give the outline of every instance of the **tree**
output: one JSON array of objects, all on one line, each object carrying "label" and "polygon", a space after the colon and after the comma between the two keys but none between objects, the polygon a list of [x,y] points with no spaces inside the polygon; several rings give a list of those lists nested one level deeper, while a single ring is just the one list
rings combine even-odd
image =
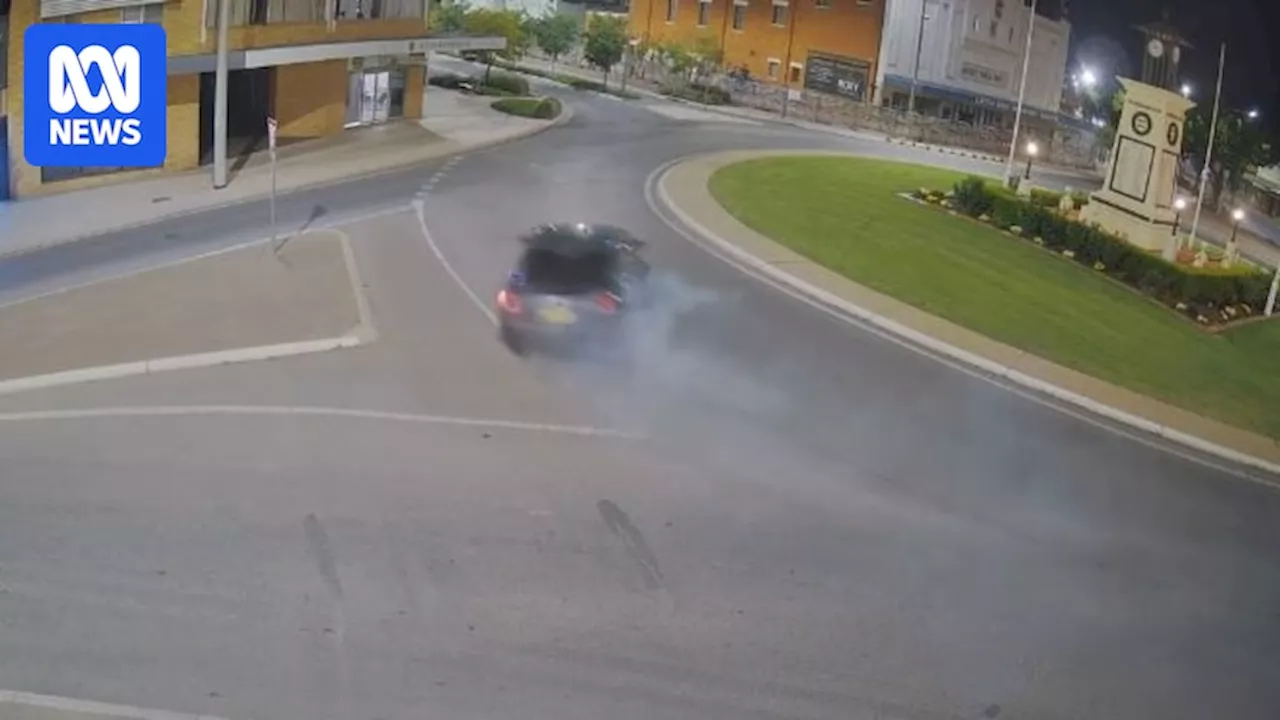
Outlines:
[{"label": "tree", "polygon": [[477,9],[466,14],[465,29],[468,34],[479,36],[499,36],[506,40],[505,49],[497,51],[485,51],[483,55],[486,66],[484,83],[488,84],[495,55],[510,61],[515,61],[522,57],[527,50],[529,43],[529,38],[526,32],[524,18],[520,13],[507,10]]},{"label": "tree", "polygon": [[[1271,145],[1257,122],[1250,121],[1243,113],[1235,110],[1220,112],[1214,136],[1209,178],[1211,192],[1209,205],[1217,207],[1223,189],[1237,190],[1246,170],[1250,168],[1269,165],[1280,159],[1275,148]],[[1208,135],[1212,111],[1211,107],[1198,106],[1189,112],[1185,124],[1183,154],[1196,160],[1198,165],[1203,166],[1205,151],[1209,141]]]},{"label": "tree", "polygon": [[577,42],[579,30],[578,21],[572,16],[557,13],[544,18],[536,19],[533,23],[533,31],[535,40],[539,48],[551,58],[552,72],[555,73],[555,66],[558,58],[572,49]]},{"label": "tree", "polygon": [[591,64],[602,70],[606,88],[610,71],[622,58],[628,42],[625,18],[597,15],[592,18],[585,34],[584,55]]},{"label": "tree", "polygon": [[429,16],[429,27],[433,30],[448,34],[457,34],[465,30],[468,11],[468,5],[464,2],[455,1],[453,2],[433,2]]}]

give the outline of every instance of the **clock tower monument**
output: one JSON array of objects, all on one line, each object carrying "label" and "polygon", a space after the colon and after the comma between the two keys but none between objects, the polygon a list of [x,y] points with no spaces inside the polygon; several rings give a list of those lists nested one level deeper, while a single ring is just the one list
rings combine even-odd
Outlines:
[{"label": "clock tower monument", "polygon": [[1174,204],[1186,113],[1195,105],[1176,91],[1182,48],[1189,47],[1166,20],[1139,28],[1144,34],[1142,81],[1126,78],[1118,78],[1126,93],[1102,188],[1090,194],[1090,202],[1082,209],[1081,218],[1146,250],[1160,252],[1165,259],[1173,261],[1177,248]]}]

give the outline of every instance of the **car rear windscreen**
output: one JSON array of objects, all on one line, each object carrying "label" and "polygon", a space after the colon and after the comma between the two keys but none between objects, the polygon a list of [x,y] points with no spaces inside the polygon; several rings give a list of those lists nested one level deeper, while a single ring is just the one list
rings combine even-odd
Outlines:
[{"label": "car rear windscreen", "polygon": [[535,248],[525,254],[521,267],[525,286],[532,291],[554,294],[578,294],[610,288],[614,258],[611,252],[593,252],[577,255],[569,255]]}]

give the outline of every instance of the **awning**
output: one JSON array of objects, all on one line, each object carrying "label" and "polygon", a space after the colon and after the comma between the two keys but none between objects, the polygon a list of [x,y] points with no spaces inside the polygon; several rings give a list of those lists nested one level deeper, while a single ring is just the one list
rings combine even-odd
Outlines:
[{"label": "awning", "polygon": [[[1016,103],[1006,99],[919,80],[916,84],[917,94],[960,104],[966,104],[1009,112],[1016,112]],[[1047,110],[1023,103],[1023,115],[1038,119],[1092,131],[1097,129],[1085,120],[1061,113]],[[912,85],[909,77],[886,74],[884,78],[884,87],[893,87],[900,90],[908,91]]]},{"label": "awning", "polygon": [[[349,41],[235,50],[228,53],[228,67],[232,70],[240,70],[371,56],[414,56],[436,51],[455,52],[471,50],[503,50],[506,46],[506,38],[493,36],[428,36],[402,39]],[[208,53],[196,55],[171,55],[167,60],[168,75],[183,75],[215,71],[216,65],[216,54]]]}]

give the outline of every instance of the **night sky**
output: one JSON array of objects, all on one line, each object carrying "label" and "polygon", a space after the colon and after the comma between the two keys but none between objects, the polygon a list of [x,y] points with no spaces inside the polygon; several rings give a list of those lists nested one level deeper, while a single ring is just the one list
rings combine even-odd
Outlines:
[{"label": "night sky", "polygon": [[[1186,50],[1181,64],[1184,80],[1193,86],[1192,100],[1211,106],[1220,44],[1228,43],[1223,85],[1223,107],[1258,108],[1273,136],[1280,136],[1280,44],[1275,36],[1280,29],[1280,3],[1276,0],[1069,0],[1069,18],[1072,24],[1072,47],[1068,70],[1075,71],[1083,64],[1090,66],[1100,79],[1109,79],[1118,74],[1136,78],[1141,69],[1142,35],[1131,26],[1161,19],[1163,10],[1194,47]],[[1049,6],[1068,0],[1039,0]]]}]

